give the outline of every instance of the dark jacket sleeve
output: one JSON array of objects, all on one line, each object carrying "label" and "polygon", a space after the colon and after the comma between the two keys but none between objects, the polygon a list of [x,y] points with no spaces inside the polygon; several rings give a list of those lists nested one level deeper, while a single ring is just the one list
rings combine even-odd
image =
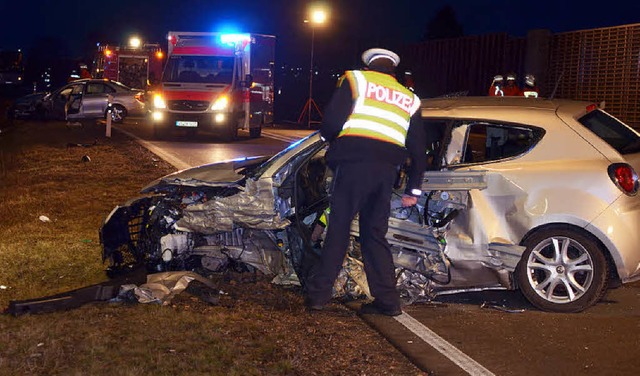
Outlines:
[{"label": "dark jacket sleeve", "polygon": [[410,163],[408,174],[408,182],[405,191],[406,194],[412,194],[412,189],[421,189],[423,173],[425,172],[427,164],[427,156],[426,152],[427,146],[427,133],[421,117],[421,112],[419,109],[411,118],[407,135],[406,146],[409,153]]},{"label": "dark jacket sleeve", "polygon": [[320,131],[321,136],[328,141],[332,141],[337,137],[348,117],[351,113],[353,105],[353,99],[350,85],[345,78],[339,88],[337,88],[325,109]]}]

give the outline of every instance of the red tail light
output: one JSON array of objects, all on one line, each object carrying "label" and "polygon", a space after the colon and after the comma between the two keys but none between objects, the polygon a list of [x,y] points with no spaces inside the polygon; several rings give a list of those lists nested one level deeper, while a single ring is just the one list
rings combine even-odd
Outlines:
[{"label": "red tail light", "polygon": [[631,196],[635,195],[637,193],[639,185],[638,176],[634,170],[631,166],[625,163],[614,163],[608,167],[608,172],[609,176],[616,186],[624,193]]}]

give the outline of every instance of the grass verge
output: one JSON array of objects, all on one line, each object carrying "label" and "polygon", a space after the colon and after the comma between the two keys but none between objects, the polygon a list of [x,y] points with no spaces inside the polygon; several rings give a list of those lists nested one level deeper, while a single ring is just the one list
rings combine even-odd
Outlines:
[{"label": "grass verge", "polygon": [[[129,374],[286,375],[420,374],[412,364],[346,308],[336,305],[330,312],[311,315],[303,310],[300,292],[275,286],[259,275],[228,274],[210,276],[224,293],[217,305],[210,305],[187,293],[179,295],[170,306],[93,303],[71,311],[16,317],[0,315],[0,375],[28,374]],[[140,188],[159,176],[170,172],[174,169],[117,131],[110,140],[102,136],[105,131],[98,126],[70,128],[59,122],[23,122],[0,135],[0,287],[0,310],[4,310],[10,301],[40,297],[78,288],[106,280],[100,254],[98,230],[102,221],[114,206],[136,195]]]}]

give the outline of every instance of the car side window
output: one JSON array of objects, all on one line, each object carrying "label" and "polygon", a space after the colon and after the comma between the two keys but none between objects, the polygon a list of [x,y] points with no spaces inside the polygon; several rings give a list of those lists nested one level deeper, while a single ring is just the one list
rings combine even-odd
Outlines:
[{"label": "car side window", "polygon": [[104,92],[105,85],[98,83],[91,83],[87,85],[87,94],[100,94]]},{"label": "car side window", "polygon": [[103,84],[103,92],[106,93],[111,94],[116,92],[117,90],[111,86],[109,85]]},{"label": "car side window", "polygon": [[475,163],[488,162],[517,156],[526,152],[532,148],[538,141],[542,135],[542,130],[512,125],[483,123],[473,123],[468,126],[465,146],[461,163]]},{"label": "car side window", "polygon": [[83,85],[74,85],[72,88],[72,92],[70,93],[76,95],[78,94],[82,94],[83,92]]},{"label": "car side window", "polygon": [[72,91],[72,90],[71,86],[60,91],[57,96],[57,99],[61,99],[65,100],[68,98]]}]

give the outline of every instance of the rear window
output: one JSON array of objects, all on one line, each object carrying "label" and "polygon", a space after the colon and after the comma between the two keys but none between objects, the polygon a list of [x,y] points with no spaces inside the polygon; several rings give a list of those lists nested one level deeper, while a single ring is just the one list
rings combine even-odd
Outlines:
[{"label": "rear window", "polygon": [[577,120],[583,125],[615,149],[622,154],[626,154],[640,152],[640,141],[637,133],[631,129],[626,125],[613,117],[599,110],[594,110]]}]

